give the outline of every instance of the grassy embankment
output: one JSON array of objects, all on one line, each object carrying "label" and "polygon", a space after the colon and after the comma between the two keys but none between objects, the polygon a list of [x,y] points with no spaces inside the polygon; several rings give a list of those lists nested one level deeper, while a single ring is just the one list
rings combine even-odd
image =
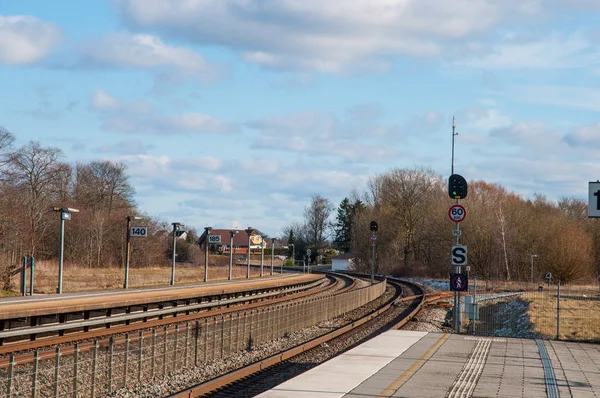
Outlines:
[{"label": "grassy embankment", "polygon": [[[122,288],[124,281],[124,268],[117,267],[91,268],[65,262],[63,273],[63,292],[90,291]],[[130,267],[129,276],[129,287],[133,288],[137,287],[169,285],[171,276],[171,263],[161,266],[142,268]],[[36,261],[35,268],[34,293],[55,293],[58,283],[58,261]],[[188,264],[176,263],[175,272],[175,284],[195,283],[204,281],[204,264]],[[209,281],[220,280],[226,280],[228,276],[228,258],[224,256],[211,256],[208,273]],[[20,273],[12,278],[12,289],[8,291],[0,291],[0,296],[10,296],[19,294]],[[239,278],[245,278],[247,270],[245,264],[234,263],[232,275],[234,279]],[[270,272],[270,259],[265,258],[263,275],[268,276]],[[258,277],[260,273],[259,269],[251,268],[251,277]],[[280,260],[274,259],[275,273],[279,273]],[[251,264],[260,265],[260,256],[257,260],[253,255]],[[28,269],[27,282],[27,289],[29,289],[29,271]]]}]

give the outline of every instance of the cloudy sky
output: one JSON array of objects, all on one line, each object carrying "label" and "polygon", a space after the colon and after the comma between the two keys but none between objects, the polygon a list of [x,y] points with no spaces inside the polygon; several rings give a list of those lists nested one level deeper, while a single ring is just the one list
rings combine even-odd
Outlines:
[{"label": "cloudy sky", "polygon": [[446,178],[450,173],[452,117],[457,119],[455,171],[468,178],[497,183],[528,198],[537,192],[554,199],[564,196],[587,198],[587,182],[600,178],[600,46],[600,0],[179,0],[0,0],[0,124],[16,135],[18,146],[32,140],[62,149],[70,162],[100,159],[121,160],[127,164],[140,208],[169,222],[178,221],[201,228],[208,224],[218,227],[252,226],[276,236],[284,224],[302,219],[302,211],[315,193],[330,198],[335,206],[354,189],[362,190],[368,178],[394,167],[429,166]]}]

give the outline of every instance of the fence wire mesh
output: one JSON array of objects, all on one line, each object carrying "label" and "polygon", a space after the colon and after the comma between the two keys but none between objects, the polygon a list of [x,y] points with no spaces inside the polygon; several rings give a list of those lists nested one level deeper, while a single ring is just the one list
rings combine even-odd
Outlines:
[{"label": "fence wire mesh", "polygon": [[0,397],[17,398],[24,397],[99,397],[123,388],[165,377],[171,373],[228,356],[240,351],[249,349],[258,344],[273,340],[362,306],[385,292],[386,281],[337,295],[330,294],[236,313],[208,317],[200,320],[175,324],[133,333],[127,333],[92,342],[62,346],[58,349],[36,350],[33,354],[25,353],[14,357],[14,361],[5,368],[0,368]]},{"label": "fence wire mesh", "polygon": [[471,289],[468,296],[462,296],[462,332],[477,335],[511,337],[553,339],[593,342],[600,342],[600,286],[566,284],[558,281],[554,283],[546,283],[533,286],[529,284],[511,284],[501,291],[489,292],[483,283],[478,284],[476,294],[475,289]]}]

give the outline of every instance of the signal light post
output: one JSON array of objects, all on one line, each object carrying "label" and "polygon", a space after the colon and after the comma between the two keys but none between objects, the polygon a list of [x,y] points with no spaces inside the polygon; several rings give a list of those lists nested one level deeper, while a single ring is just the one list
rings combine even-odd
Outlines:
[{"label": "signal light post", "polygon": [[375,283],[374,282],[375,259],[375,249],[376,241],[377,237],[378,225],[376,221],[371,221],[370,226],[371,235],[372,247],[372,252],[371,273],[371,284]]},{"label": "signal light post", "polygon": [[468,291],[468,275],[461,274],[461,267],[467,265],[467,246],[461,246],[459,240],[461,233],[459,223],[463,221],[466,215],[466,211],[464,207],[459,204],[459,200],[466,198],[468,191],[468,185],[466,179],[461,175],[454,173],[454,144],[455,136],[459,134],[455,132],[456,126],[455,118],[452,119],[452,153],[451,174],[448,181],[448,194],[451,199],[455,199],[456,203],[450,207],[448,214],[451,220],[455,222],[455,228],[452,233],[456,238],[456,246],[453,246],[451,252],[452,264],[454,267],[454,272],[451,276],[450,281],[450,287],[454,294],[454,312],[453,316],[454,324],[454,328],[458,334],[461,330],[461,312],[460,291]]}]

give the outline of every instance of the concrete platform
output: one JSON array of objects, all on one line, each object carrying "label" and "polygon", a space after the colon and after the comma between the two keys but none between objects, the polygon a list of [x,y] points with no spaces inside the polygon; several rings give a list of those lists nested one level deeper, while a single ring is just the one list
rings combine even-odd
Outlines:
[{"label": "concrete platform", "polygon": [[497,338],[408,331],[389,331],[260,395],[261,398],[308,397],[322,398],[345,397],[408,397],[412,398],[469,397],[600,397],[600,345],[527,339]]},{"label": "concrete platform", "polygon": [[22,318],[26,317],[99,310],[115,307],[138,306],[168,301],[192,299],[200,297],[234,295],[261,289],[276,289],[298,284],[310,283],[326,277],[321,274],[285,274],[260,278],[242,279],[236,279],[229,281],[213,281],[206,283],[199,283],[183,284],[175,286],[145,287],[126,289],[79,292],[56,294],[36,294],[32,296],[23,296],[0,298],[0,320]]}]

